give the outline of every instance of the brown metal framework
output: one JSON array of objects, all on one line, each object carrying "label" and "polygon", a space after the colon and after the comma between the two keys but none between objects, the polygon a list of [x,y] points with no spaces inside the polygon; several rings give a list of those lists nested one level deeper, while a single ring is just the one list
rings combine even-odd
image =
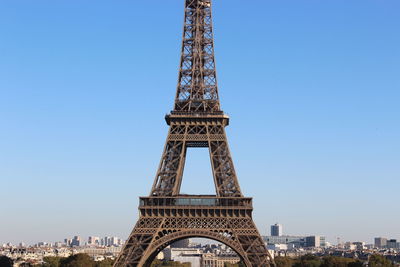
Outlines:
[{"label": "brown metal framework", "polygon": [[[166,118],[167,123],[170,127],[164,150],[151,192],[149,197],[140,198],[140,217],[116,262],[114,267],[149,266],[157,254],[169,244],[181,239],[193,237],[204,237],[219,241],[233,248],[248,267],[269,267],[273,262],[252,219],[252,199],[243,197],[239,185],[230,153],[224,128],[229,124],[229,117],[221,111],[218,93],[214,53],[214,47],[211,6],[211,0],[185,0],[185,15],[179,78],[174,108]],[[210,156],[216,192],[215,196],[196,195],[198,196],[180,195],[180,191],[187,149],[191,147],[208,147]]]}]

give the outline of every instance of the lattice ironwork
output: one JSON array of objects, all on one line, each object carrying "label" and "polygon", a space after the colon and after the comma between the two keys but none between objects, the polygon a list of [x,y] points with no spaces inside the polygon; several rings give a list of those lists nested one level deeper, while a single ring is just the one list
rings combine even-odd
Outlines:
[{"label": "lattice ironwork", "polygon": [[148,218],[141,218],[132,232],[129,239],[126,244],[123,251],[119,257],[115,266],[149,266],[157,254],[170,244],[181,239],[193,237],[200,237],[209,238],[224,243],[233,249],[241,258],[247,266],[262,267],[270,266],[272,261],[256,228],[251,217],[237,218],[207,217],[188,218],[188,217],[179,218],[173,217],[166,217],[162,218],[153,217],[149,224]]},{"label": "lattice ironwork", "polygon": [[[161,161],[152,190],[151,196],[173,196],[179,194],[183,174],[186,152],[188,147],[209,147],[213,173],[216,189],[217,196],[229,197],[234,196],[242,196],[229,149],[224,127],[224,121],[226,117],[213,118],[212,120],[206,117],[202,121],[190,122],[190,118],[177,118],[170,115],[171,125],[166,144]],[[219,120],[220,126],[212,125]],[[177,123],[184,123],[187,125],[181,126]]]},{"label": "lattice ironwork", "polygon": [[214,55],[214,47],[211,8],[211,0],[187,0],[185,7],[185,16],[184,25],[178,86],[175,103],[175,111],[206,112],[220,111]]},{"label": "lattice ironwork", "polygon": [[[273,262],[252,219],[252,200],[242,196],[224,129],[229,123],[229,117],[222,112],[219,101],[215,65],[211,7],[211,0],[185,0],[185,16],[178,87],[173,111],[165,117],[170,129],[150,196],[140,198],[140,217],[113,267],[148,267],[159,252],[171,243],[185,238],[198,237],[210,238],[230,246],[241,258],[247,267],[270,267]],[[215,196],[198,195],[194,196],[180,195],[180,191],[187,149],[206,146],[209,150],[216,192]]]}]

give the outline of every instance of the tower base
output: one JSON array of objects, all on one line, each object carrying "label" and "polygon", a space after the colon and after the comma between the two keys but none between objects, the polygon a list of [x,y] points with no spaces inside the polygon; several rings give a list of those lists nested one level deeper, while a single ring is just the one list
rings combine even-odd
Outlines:
[{"label": "tower base", "polygon": [[222,243],[232,248],[238,255],[247,267],[268,267],[274,264],[272,259],[252,219],[252,199],[241,197],[233,198],[206,196],[179,196],[175,197],[146,197],[140,198],[140,217],[116,262],[113,267],[149,267],[159,252],[169,245],[179,240],[189,238],[208,238]]}]

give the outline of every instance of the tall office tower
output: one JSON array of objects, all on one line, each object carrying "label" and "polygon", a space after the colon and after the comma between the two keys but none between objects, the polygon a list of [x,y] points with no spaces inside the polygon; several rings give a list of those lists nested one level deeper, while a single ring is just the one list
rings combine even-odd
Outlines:
[{"label": "tall office tower", "polygon": [[80,246],[82,245],[81,238],[80,236],[74,236],[73,240],[72,238],[71,246]]},{"label": "tall office tower", "polygon": [[98,245],[99,243],[99,237],[91,236],[89,236],[88,239],[88,245]]},{"label": "tall office tower", "polygon": [[112,245],[111,241],[111,237],[106,236],[105,238],[104,236],[104,246],[111,246]]},{"label": "tall office tower", "polygon": [[111,246],[118,246],[119,244],[119,238],[117,237],[111,237],[110,247]]},{"label": "tall office tower", "polygon": [[385,246],[389,249],[396,249],[398,248],[398,244],[396,239],[389,239],[391,240],[387,240],[387,245]]},{"label": "tall office tower", "polygon": [[275,225],[271,225],[271,236],[282,236],[283,232],[282,225],[280,224],[273,224]]},{"label": "tall office tower", "polygon": [[387,239],[386,238],[378,237],[374,239],[375,242],[374,243],[376,248],[381,248],[386,247],[387,243]]}]

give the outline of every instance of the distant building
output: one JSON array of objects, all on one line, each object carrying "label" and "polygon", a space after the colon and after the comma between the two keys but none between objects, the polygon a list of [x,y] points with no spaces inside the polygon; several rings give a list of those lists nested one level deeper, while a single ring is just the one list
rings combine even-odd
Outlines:
[{"label": "distant building", "polygon": [[171,244],[170,247],[173,248],[188,248],[190,243],[190,240],[188,239],[183,239],[178,241],[177,241]]},{"label": "distant building", "polygon": [[95,236],[89,236],[88,239],[88,245],[99,245],[100,243],[100,238]]},{"label": "distant building", "polygon": [[49,247],[52,245],[46,242],[38,242],[37,245],[37,247]]},{"label": "distant building", "polygon": [[74,236],[74,237],[71,242],[71,246],[80,246],[82,245],[82,241],[80,236]]},{"label": "distant building", "polygon": [[[202,258],[200,254],[184,254],[186,255],[176,256],[174,259],[175,262],[188,263],[190,263],[190,266],[193,267],[199,267],[204,266],[200,263],[202,262]],[[208,266],[207,264],[206,266]]]},{"label": "distant building", "polygon": [[310,236],[306,237],[306,245],[304,246],[309,247],[321,247],[321,241],[320,236]]},{"label": "distant building", "polygon": [[174,258],[178,256],[188,255],[192,255],[201,254],[201,249],[197,248],[169,248],[170,252],[165,254],[170,254],[170,260],[173,260],[178,261]]},{"label": "distant building", "polygon": [[88,254],[89,256],[94,257],[97,255],[113,255],[114,257],[118,255],[120,252],[122,248],[120,247],[116,247],[110,246],[112,247],[86,247],[81,251],[84,253]]},{"label": "distant building", "polygon": [[354,251],[358,248],[357,247],[353,242],[346,242],[344,245],[344,249],[350,251]]},{"label": "distant building", "polygon": [[217,256],[213,254],[203,254],[202,257],[202,265],[200,266],[220,267],[224,267],[225,265],[225,263],[235,264],[239,262],[240,262],[240,258],[236,256]]},{"label": "distant building", "polygon": [[397,240],[395,239],[389,239],[391,240],[387,240],[387,245],[385,246],[389,249],[395,249],[399,248],[398,245]]},{"label": "distant building", "polygon": [[374,244],[376,248],[383,248],[387,246],[387,238],[378,237],[374,239]]},{"label": "distant building", "polygon": [[111,237],[106,236],[106,237],[103,238],[101,244],[103,246],[111,246],[112,244],[112,242]]},{"label": "distant building", "polygon": [[323,247],[329,247],[329,244],[326,240],[325,236],[320,236],[320,246]]},{"label": "distant building", "polygon": [[[326,240],[324,236],[264,236],[263,239],[267,244],[268,245],[273,245],[286,244],[289,250],[290,249],[304,247],[325,247],[326,245]],[[270,246],[272,250],[273,249],[277,248],[280,246]]]},{"label": "distant building", "polygon": [[289,247],[288,244],[268,244],[267,246],[268,250],[279,251],[284,250],[288,250]]},{"label": "distant building", "polygon": [[263,238],[266,243],[270,245],[281,244],[291,244],[295,247],[304,247],[306,242],[305,237],[303,236],[264,236]]},{"label": "distant building", "polygon": [[281,224],[273,224],[275,225],[271,225],[271,236],[282,236],[283,234],[283,229]]},{"label": "distant building", "polygon": [[72,239],[69,239],[67,238],[65,239],[64,240],[64,244],[69,247],[70,245],[71,247]]},{"label": "distant building", "polygon": [[353,243],[356,247],[357,250],[364,250],[366,247],[365,242],[353,242]]},{"label": "distant building", "polygon": [[110,246],[118,246],[120,242],[119,238],[117,237],[112,237],[111,239]]}]

